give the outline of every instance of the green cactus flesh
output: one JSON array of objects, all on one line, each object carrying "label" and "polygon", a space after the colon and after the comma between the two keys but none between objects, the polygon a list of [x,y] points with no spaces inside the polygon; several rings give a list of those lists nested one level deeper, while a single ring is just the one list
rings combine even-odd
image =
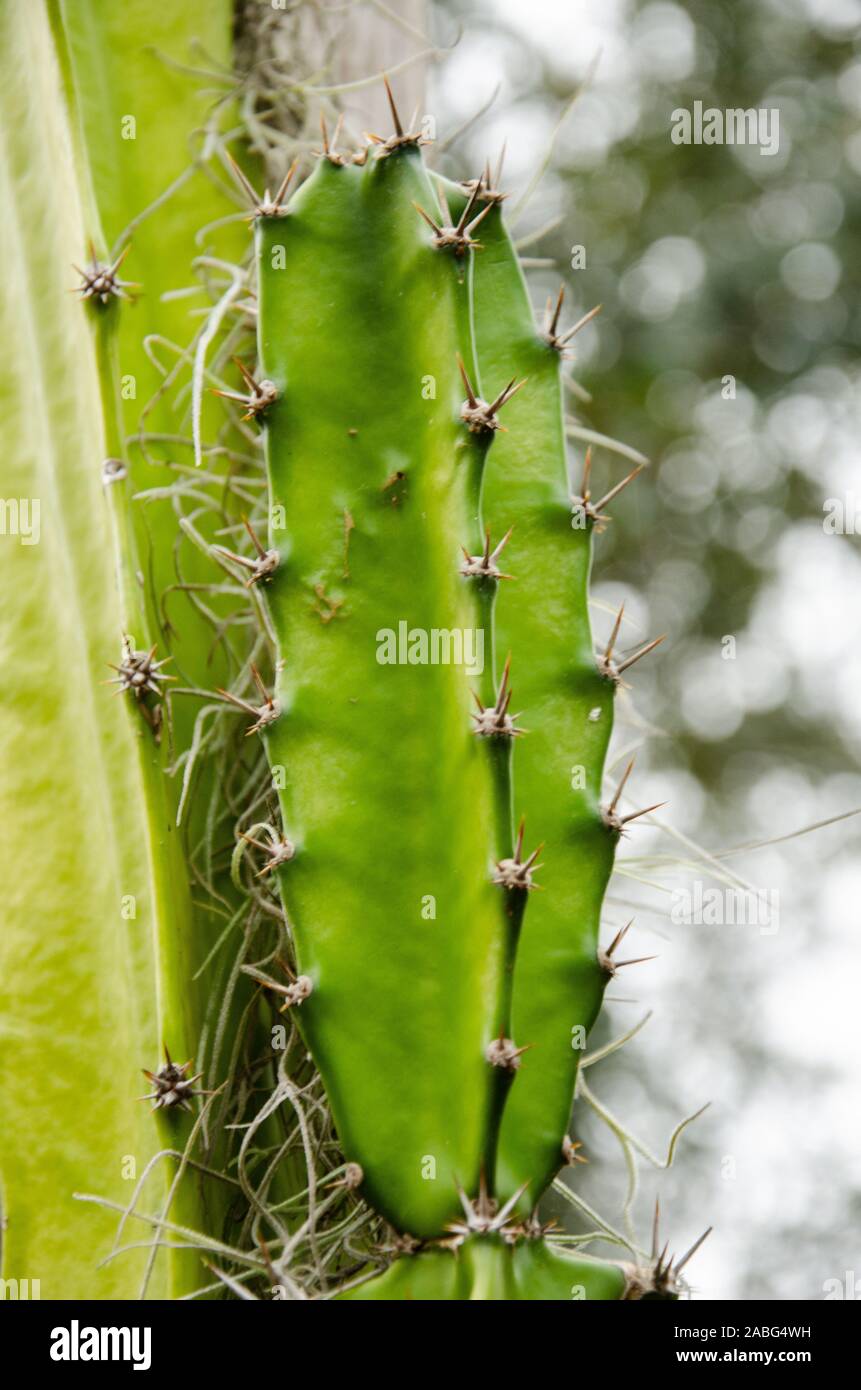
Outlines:
[{"label": "green cactus flesh", "polygon": [[[168,67],[164,54],[181,57],[200,24],[199,6],[185,5],[158,19],[142,0],[122,6],[50,2],[4,8],[4,136],[13,183],[5,200],[4,249],[18,288],[7,304],[9,339],[19,341],[21,372],[8,380],[11,458],[31,471],[4,484],[42,497],[45,544],[13,553],[13,564],[28,564],[42,622],[16,627],[9,612],[3,650],[34,720],[43,718],[76,754],[60,787],[41,793],[42,831],[33,817],[19,826],[12,861],[32,905],[50,861],[63,912],[50,953],[33,949],[33,925],[15,907],[4,937],[7,984],[26,1013],[32,997],[56,999],[52,1068],[63,1096],[42,1096],[38,1124],[79,1136],[68,1166],[32,1123],[38,1091],[9,1097],[4,1105],[4,1194],[12,1233],[4,1245],[5,1272],[15,1278],[50,1257],[50,1279],[41,1275],[45,1296],[85,1296],[93,1286],[93,1243],[80,1237],[97,1219],[71,1195],[95,1185],[121,1200],[131,1191],[121,1165],[143,1171],[155,1148],[183,1148],[195,1119],[174,1109],[151,1116],[139,1102],[143,1068],[158,1068],[163,1046],[181,1060],[196,1057],[206,1004],[195,970],[211,949],[212,920],[192,905],[186,847],[176,823],[177,782],[165,778],[169,738],[158,740],[151,721],[166,708],[157,696],[111,698],[109,663],[119,663],[125,634],[137,650],[170,651],[156,600],[174,576],[175,520],[169,501],[145,528],[133,516],[131,493],[152,480],[150,466],[126,448],[126,434],[159,379],[143,345],[148,332],[165,338],[185,332],[185,309],[160,297],[184,281],[200,222],[233,206],[188,161],[187,145],[200,114],[197,93]],[[110,260],[106,249],[183,168],[195,176],[196,197],[186,188],[137,227],[134,276],[146,276],[146,294],[138,305],[118,296],[72,296],[74,269]],[[188,1170],[175,1188],[170,1215],[192,1229],[221,1229],[223,1193]],[[212,680],[212,633],[188,606],[172,637],[186,679]],[[177,1246],[161,1259],[149,1291],[183,1295],[201,1284],[199,1254]],[[108,1294],[132,1297],[141,1289],[144,1257],[111,1264],[98,1285]],[[208,51],[229,56],[230,3],[221,0],[206,11]],[[171,731],[174,743],[188,744],[187,712],[182,710]],[[37,771],[32,762],[9,777],[4,796]],[[135,138],[121,139],[126,110],[135,112]],[[45,1067],[16,1059],[15,1072],[31,1077]],[[121,400],[120,380],[134,382],[134,400]],[[92,797],[96,803],[89,826],[80,815]],[[44,1191],[61,1191],[62,1216]],[[35,689],[27,673],[44,670],[43,685]],[[106,844],[113,844],[113,857],[94,867]],[[41,654],[38,669],[30,656],[35,642]]]},{"label": "green cactus flesh", "polygon": [[512,1247],[497,1236],[476,1236],[454,1257],[447,1251],[430,1249],[395,1261],[386,1272],[339,1296],[342,1301],[618,1301],[625,1297],[629,1282],[623,1267],[599,1260],[574,1257],[553,1249],[544,1240],[525,1240]]},{"label": "green cactus flesh", "polygon": [[[324,159],[282,215],[256,218],[260,374],[278,394],[262,411],[271,490],[272,543],[282,560],[267,593],[279,645],[278,716],[264,734],[281,799],[286,846],[272,853],[306,986],[297,1019],[323,1075],[346,1156],[362,1169],[363,1193],[403,1236],[441,1238],[459,1216],[458,1193],[475,1195],[482,1183],[526,1216],[562,1163],[576,1074],[575,1027],[588,1031],[598,1011],[606,977],[596,957],[599,912],[617,838],[599,808],[603,763],[612,722],[613,684],[596,669],[587,606],[591,521],[576,529],[566,479],[559,354],[536,334],[519,266],[495,206],[482,220],[482,250],[447,243],[425,223],[448,224],[416,150],[404,146],[358,168]],[[469,1219],[457,1243],[472,1252],[456,1274],[443,1252],[407,1256],[353,1297],[570,1297],[578,1269],[538,1239],[514,1250]],[[483,733],[503,681],[493,650],[512,654],[512,678],[528,735]],[[431,634],[474,628],[485,644],[482,672],[432,662]],[[483,550],[482,484],[493,543],[515,527],[506,560],[519,579],[510,586],[472,566]],[[621,1298],[625,1280],[617,1267],[587,1261],[589,1297]],[[509,386],[505,434],[475,416]],[[542,892],[532,894],[528,847],[545,840]],[[526,815],[530,841],[514,847],[511,812]],[[572,791],[572,763],[586,766],[583,790]],[[547,1295],[524,1293],[532,1276]],[[470,696],[482,712],[471,726]],[[523,1060],[510,1051],[533,1043]]]},{"label": "green cactus flesh", "polygon": [[[363,1167],[366,1194],[398,1229],[420,1236],[437,1235],[458,1209],[456,1182],[475,1187],[482,1164],[491,1075],[484,1053],[493,1038],[502,962],[498,895],[489,875],[492,836],[489,770],[469,729],[469,687],[462,668],[449,664],[381,664],[407,632],[459,632],[474,626],[469,598],[458,572],[459,547],[467,528],[467,468],[460,465],[455,321],[445,262],[431,252],[411,202],[427,200],[431,192],[418,157],[406,153],[359,170],[323,162],[294,200],[288,218],[258,220],[261,373],[280,391],[265,420],[274,518],[287,524],[271,536],[283,559],[268,591],[283,664],[277,691],[282,714],[266,733],[270,761],[285,770],[284,829],[296,856],[279,871],[297,944],[299,967],[315,988],[301,1008],[302,1027],[321,1068],[347,1157]],[[435,399],[422,392],[430,376],[436,383]]]},{"label": "green cactus flesh", "polygon": [[498,650],[512,653],[512,685],[529,734],[517,744],[515,781],[518,813],[525,816],[531,842],[542,843],[541,891],[530,900],[514,981],[513,1025],[517,1039],[532,1046],[506,1107],[500,1141],[498,1190],[506,1198],[527,1182],[526,1207],[532,1206],[561,1164],[583,1039],[598,1015],[607,978],[597,956],[601,905],[612,866],[617,833],[605,824],[600,804],[604,763],[613,721],[614,683],[596,667],[588,607],[593,522],[576,501],[568,478],[559,351],[538,330],[522,272],[497,202],[481,225],[482,250],[475,258],[474,321],[477,353],[482,373],[495,379],[506,372],[528,378],[529,385],[510,406],[507,431],[495,444],[487,481],[485,510],[492,538],[514,528],[506,559],[515,581],[505,586],[497,607]]}]

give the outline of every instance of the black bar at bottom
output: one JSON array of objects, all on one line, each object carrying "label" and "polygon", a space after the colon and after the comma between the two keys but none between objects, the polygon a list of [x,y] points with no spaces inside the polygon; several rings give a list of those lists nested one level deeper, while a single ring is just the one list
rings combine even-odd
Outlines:
[{"label": "black bar at bottom", "polygon": [[[484,1369],[505,1363],[506,1349],[519,1345],[544,1364],[560,1358],[567,1374],[575,1374],[581,1354],[592,1363],[606,1355],[608,1370],[655,1374],[671,1367],[690,1370],[702,1366],[758,1366],[763,1372],[794,1365],[822,1372],[833,1361],[853,1365],[858,1335],[857,1311],[829,1302],[705,1302],[545,1305],[506,1311],[497,1336],[493,1334],[493,1310],[475,1310],[465,1323],[454,1309],[451,1324],[442,1305],[389,1305],[390,1313],[372,1314],[368,1303],[328,1314],[304,1304],[293,1311],[275,1304],[266,1315],[228,1302],[172,1303],[6,1301],[0,1302],[0,1338],[7,1349],[13,1344],[19,1366],[61,1380],[71,1375],[97,1376],[104,1370],[164,1376],[217,1374],[221,1384],[231,1372],[259,1377],[313,1369],[325,1375],[344,1359],[356,1370],[385,1354],[388,1329],[397,1337],[409,1324],[411,1356],[401,1339],[390,1347],[389,1375],[399,1362],[405,1376],[411,1364],[432,1375],[432,1362],[454,1356],[461,1372],[479,1346]],[[343,1336],[342,1316],[348,1318],[349,1339],[320,1340],[329,1315]],[[457,1340],[446,1349],[448,1328]],[[441,1374],[451,1371],[438,1362]]]}]

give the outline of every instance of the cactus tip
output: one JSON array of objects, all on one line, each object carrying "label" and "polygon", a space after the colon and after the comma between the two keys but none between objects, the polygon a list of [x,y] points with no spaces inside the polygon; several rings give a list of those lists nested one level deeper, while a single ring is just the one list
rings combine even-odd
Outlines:
[{"label": "cactus tip", "polygon": [[117,694],[130,690],[138,701],[148,694],[154,695],[159,698],[162,694],[159,682],[177,679],[159,669],[173,659],[169,656],[157,661],[153,660],[157,649],[155,644],[147,651],[134,650],[128,636],[124,636],[122,654],[120,664],[107,663],[118,674],[107,682],[118,685]]},{"label": "cactus tip", "polygon": [[187,1074],[192,1064],[191,1060],[181,1064],[173,1063],[165,1043],[164,1047],[165,1063],[156,1073],[142,1068],[144,1076],[154,1085],[154,1091],[137,1099],[153,1101],[152,1111],[177,1107],[184,1110],[191,1110],[190,1097],[213,1094],[212,1092],[200,1089],[194,1090],[195,1083],[201,1078],[202,1072],[189,1077]]},{"label": "cactus tip", "polygon": [[239,837],[267,855],[267,860],[261,869],[257,872],[256,877],[260,878],[272,873],[280,866],[289,862],[296,856],[296,846],[285,836],[278,837],[272,836],[269,845],[254,838],[246,832],[242,832]]},{"label": "cactus tip", "polygon": [[249,577],[245,582],[245,587],[249,588],[261,581],[268,582],[280,564],[280,554],[275,550],[265,549],[247,518],[243,516],[242,520],[256,551],[256,558],[241,555],[222,546],[215,547],[217,553],[250,571]]},{"label": "cactus tip", "polygon": [[273,382],[265,378],[257,381],[242,361],[235,357],[234,361],[238,368],[248,389],[247,394],[216,388],[210,388],[212,394],[239,403],[245,407],[245,412],[242,417],[243,422],[257,417],[266,411],[278,398],[278,390]]},{"label": "cactus tip", "polygon": [[345,1164],[343,1170],[343,1175],[339,1178],[334,1179],[326,1185],[330,1188],[341,1188],[347,1191],[356,1191],[364,1181],[364,1171],[358,1163],[350,1161]]},{"label": "cactus tip", "polygon": [[501,1033],[498,1038],[493,1039],[486,1049],[485,1054],[486,1060],[493,1066],[512,1072],[517,1071],[521,1065],[521,1057],[532,1045],[528,1044],[518,1048],[512,1039],[506,1038]]},{"label": "cactus tip", "polygon": [[637,958],[632,958],[619,961],[614,958],[614,953],[625,938],[634,921],[633,917],[628,923],[617,932],[609,946],[605,949],[599,949],[598,958],[601,967],[608,979],[613,978],[619,969],[638,963],[642,963],[658,958],[654,955]]},{"label": "cactus tip", "polygon": [[372,132],[367,132],[366,137],[371,144],[375,146],[375,158],[383,159],[399,150],[410,147],[417,148],[431,143],[431,139],[419,130],[404,130],[388,77],[384,74],[383,79],[394,128],[394,135],[386,138]]},{"label": "cactus tip", "polygon": [[104,460],[102,467],[102,481],[105,486],[124,480],[128,475],[128,470],[124,460],[112,457]]},{"label": "cactus tip", "polygon": [[482,435],[492,434],[498,430],[505,432],[505,427],[500,424],[497,414],[527,382],[527,377],[518,382],[514,376],[499,393],[492,402],[488,403],[478,396],[471,383],[462,358],[458,355],[457,360],[467,397],[461,408],[461,418],[471,433]]},{"label": "cactus tip", "polygon": [[274,196],[270,195],[268,188],[264,192],[263,197],[259,196],[243,171],[228,151],[227,156],[234,177],[241,190],[245,195],[251,207],[251,212],[247,220],[251,222],[258,218],[277,218],[285,216],[287,212],[285,201],[299,162],[298,157],[291,163]]},{"label": "cactus tip", "polygon": [[117,273],[132,248],[128,244],[112,263],[100,263],[91,242],[90,247],[91,260],[89,265],[82,269],[76,265],[72,265],[82,281],[75,289],[83,301],[94,301],[104,306],[114,299],[121,299],[132,302],[136,296],[132,292],[141,288],[138,283],[121,280]]},{"label": "cactus tip", "polygon": [[622,603],[617,614],[611,634],[603,655],[598,659],[598,668],[601,675],[617,684],[627,684],[621,680],[622,673],[656,648],[667,638],[665,633],[645,643],[639,648],[621,660],[614,660],[614,651],[624,613],[624,603]]},{"label": "cactus tip", "polygon": [[250,670],[262,701],[259,707],[227,690],[217,688],[217,694],[244,712],[253,716],[255,721],[246,731],[246,736],[259,732],[273,723],[281,713],[280,703],[268,691],[257,668],[252,664]]},{"label": "cactus tip", "polygon": [[456,257],[463,257],[470,249],[480,249],[480,243],[473,238],[473,233],[492,208],[490,203],[475,216],[475,207],[478,197],[479,181],[474,181],[473,191],[456,223],[453,220],[444,191],[440,188],[439,193],[440,201],[444,216],[443,221],[438,222],[417,203],[413,203],[414,207],[434,233],[432,241],[436,249],[451,250]]},{"label": "cactus tip", "polygon": [[581,1141],[575,1141],[566,1135],[563,1139],[561,1148],[563,1159],[566,1165],[571,1166],[578,1164],[588,1164],[589,1160],[583,1155],[578,1152],[583,1146]]},{"label": "cactus tip", "polygon": [[547,302],[543,332],[542,336],[547,344],[559,353],[563,359],[570,358],[573,354],[568,350],[571,340],[590,322],[595,318],[602,308],[601,303],[585,314],[569,329],[563,334],[559,334],[559,321],[564,299],[565,289],[564,284],[559,290],[555,305],[551,296]]},{"label": "cactus tip", "polygon": [[528,1188],[528,1182],[523,1182],[501,1208],[495,1198],[489,1194],[485,1170],[483,1164],[479,1180],[479,1191],[476,1199],[470,1199],[460,1184],[455,1183],[464,1214],[463,1220],[450,1223],[446,1229],[452,1233],[450,1238],[439,1242],[442,1246],[456,1251],[470,1235],[484,1235],[496,1233],[507,1243],[513,1243],[523,1231],[519,1226],[510,1224],[508,1218],[518,1202]]},{"label": "cactus tip", "polygon": [[459,570],[463,576],[494,580],[513,579],[513,575],[502,572],[496,563],[512,535],[514,527],[512,525],[495,547],[491,548],[490,527],[485,528],[485,543],[482,555],[474,556],[463,546],[464,563]]},{"label": "cactus tip", "polygon": [[525,818],[521,818],[513,856],[504,858],[497,862],[495,874],[492,881],[511,891],[531,891],[538,886],[533,881],[533,874],[543,867],[535,862],[544,847],[543,841],[524,861],[522,853],[525,825]]},{"label": "cactus tip", "polygon": [[334,167],[341,167],[354,161],[354,156],[337,152],[337,145],[343,122],[343,113],[339,113],[332,137],[330,141],[325,115],[321,110],[320,119],[322,150],[314,152],[318,158],[324,159]]},{"label": "cactus tip", "polygon": [[666,802],[657,803],[625,815],[620,815],[618,809],[619,802],[635,762],[636,758],[632,757],[626,767],[610,803],[602,811],[602,818],[608,829],[617,834],[623,833],[625,825],[667,804]]},{"label": "cactus tip", "polygon": [[478,712],[472,712],[471,716],[475,721],[474,734],[487,738],[516,738],[529,731],[519,728],[516,722],[520,714],[510,715],[509,710],[512,694],[509,682],[510,677],[511,655],[509,652],[493,706],[485,707],[478,695],[472,692],[478,708]]},{"label": "cactus tip", "polygon": [[652,1243],[649,1263],[645,1268],[638,1266],[628,1270],[629,1286],[624,1298],[637,1301],[647,1295],[654,1295],[665,1298],[676,1298],[680,1291],[680,1276],[683,1269],[700,1248],[713,1229],[709,1226],[680,1259],[669,1253],[669,1241],[665,1242],[661,1250],[659,1237],[660,1209],[658,1199],[656,1198],[652,1232]]}]

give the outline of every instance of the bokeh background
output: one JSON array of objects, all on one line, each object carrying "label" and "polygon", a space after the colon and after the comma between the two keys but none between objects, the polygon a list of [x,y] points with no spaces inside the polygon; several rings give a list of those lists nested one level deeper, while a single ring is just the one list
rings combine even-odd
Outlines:
[{"label": "bokeh background", "polygon": [[[649,456],[652,469],[611,508],[614,521],[597,543],[594,622],[600,635],[624,598],[629,642],[667,631],[665,646],[633,672],[616,753],[640,745],[636,778],[642,801],[668,800],[655,825],[632,829],[607,907],[607,933],[637,911],[628,955],[658,954],[658,959],[620,973],[595,1045],[627,1031],[650,1009],[654,1016],[632,1042],[587,1073],[593,1093],[662,1159],[674,1125],[708,1100],[712,1106],[682,1136],[670,1171],[642,1162],[633,1215],[642,1240],[660,1191],[665,1233],[681,1251],[710,1223],[716,1228],[688,1271],[697,1297],[818,1300],[861,1275],[861,1062],[858,820],[845,815],[861,806],[861,648],[858,643],[861,539],[826,527],[834,498],[861,533],[859,233],[861,229],[861,4],[856,0],[654,0],[437,0],[425,21],[444,53],[427,67],[427,103],[443,137],[461,132],[438,164],[478,169],[507,142],[504,177],[539,311],[565,275],[570,322],[598,302],[603,312],[578,338],[572,395],[572,465],[582,458],[584,429],[611,436]],[[670,141],[671,112],[700,100],[705,107],[779,109],[781,144],[772,158],[746,146],[679,146]],[[591,1161],[571,1177],[578,1193],[620,1226],[628,1179],[618,1137],[582,1103],[574,1126]],[[771,927],[674,923],[674,891],[695,883],[732,890],[730,875],[779,897]],[[598,447],[599,478],[620,478],[627,459]],[[585,247],[585,267],[570,269],[574,246]]]}]

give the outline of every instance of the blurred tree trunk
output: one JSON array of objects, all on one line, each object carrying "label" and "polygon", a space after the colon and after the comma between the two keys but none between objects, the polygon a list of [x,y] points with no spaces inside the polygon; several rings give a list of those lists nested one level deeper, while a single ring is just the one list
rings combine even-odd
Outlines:
[{"label": "blurred tree trunk", "polygon": [[366,130],[389,135],[393,126],[381,75],[390,77],[402,122],[408,123],[416,109],[423,113],[428,58],[420,56],[432,46],[423,27],[429,16],[428,0],[345,0],[341,4],[312,0],[236,0],[234,35],[234,65],[243,83],[245,115],[251,118],[252,148],[265,162],[269,179],[279,183],[293,152],[290,141],[317,142],[321,109],[333,127],[337,112],[344,112],[345,126],[341,147],[362,145]]},{"label": "blurred tree trunk", "polygon": [[[355,5],[322,19],[315,5],[308,13],[309,38],[307,51],[311,68],[318,62],[326,71],[320,84],[330,85],[359,82],[380,73],[389,73],[402,120],[406,123],[417,107],[422,111],[425,92],[427,60],[419,60],[398,71],[400,64],[429,46],[425,33],[427,0],[394,0],[378,6],[373,0],[360,0]],[[391,117],[382,81],[343,94],[341,100],[348,122],[360,132],[370,130],[386,135],[391,131]]]}]

